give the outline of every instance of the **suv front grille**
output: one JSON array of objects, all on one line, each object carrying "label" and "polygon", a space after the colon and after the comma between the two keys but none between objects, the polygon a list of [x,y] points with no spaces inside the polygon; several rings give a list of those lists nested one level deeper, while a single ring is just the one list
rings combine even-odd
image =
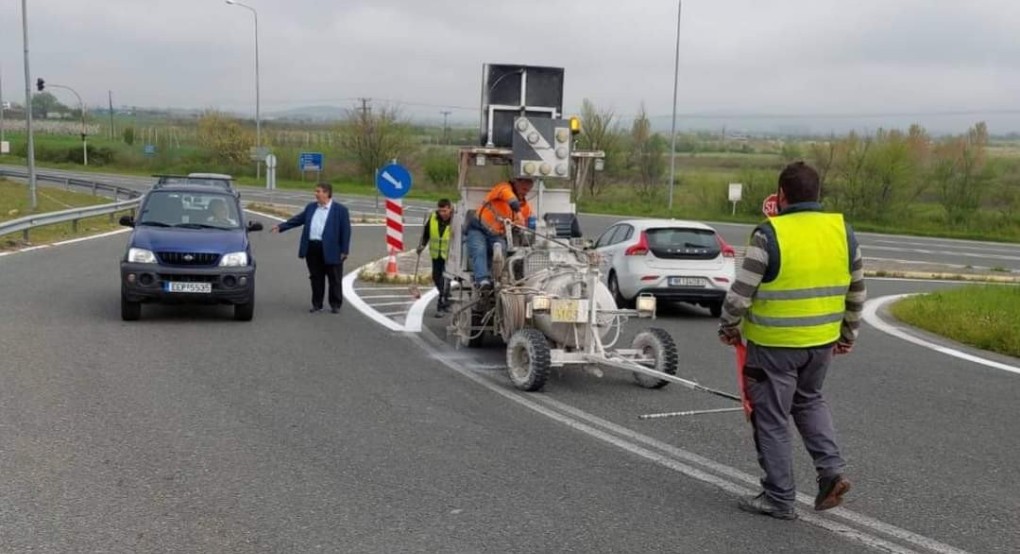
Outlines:
[{"label": "suv front grille", "polygon": [[158,274],[160,281],[187,282],[191,283],[200,282],[219,283],[220,275],[194,275],[172,274]]},{"label": "suv front grille", "polygon": [[218,262],[219,254],[211,253],[166,252],[156,252],[161,264],[173,266],[209,266],[214,265]]}]

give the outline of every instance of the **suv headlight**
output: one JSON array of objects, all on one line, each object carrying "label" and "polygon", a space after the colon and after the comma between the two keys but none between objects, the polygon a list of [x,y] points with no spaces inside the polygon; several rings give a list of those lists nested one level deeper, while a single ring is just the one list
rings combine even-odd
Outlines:
[{"label": "suv headlight", "polygon": [[156,257],[152,251],[140,248],[129,248],[127,257],[127,261],[133,263],[143,263],[152,264],[157,263]]},{"label": "suv headlight", "polygon": [[235,267],[248,265],[248,258],[247,253],[242,251],[243,252],[234,252],[223,255],[219,264],[220,267]]}]

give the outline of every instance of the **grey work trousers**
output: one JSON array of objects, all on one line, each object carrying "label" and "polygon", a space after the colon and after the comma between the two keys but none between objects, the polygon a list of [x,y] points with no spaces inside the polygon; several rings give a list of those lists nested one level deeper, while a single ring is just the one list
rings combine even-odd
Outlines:
[{"label": "grey work trousers", "polygon": [[793,506],[796,492],[793,473],[792,436],[788,420],[792,418],[813,461],[819,477],[827,477],[841,473],[846,464],[840,455],[830,410],[822,394],[822,386],[833,355],[831,345],[817,348],[781,348],[761,346],[748,342],[744,375],[746,391],[752,405],[752,421],[758,461],[765,474],[761,482],[766,495],[772,502],[780,506]]}]

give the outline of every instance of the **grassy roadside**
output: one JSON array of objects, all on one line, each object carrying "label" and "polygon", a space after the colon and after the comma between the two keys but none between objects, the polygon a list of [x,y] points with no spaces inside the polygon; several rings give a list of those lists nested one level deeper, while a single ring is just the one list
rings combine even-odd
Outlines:
[{"label": "grassy roadside", "polygon": [[[121,214],[112,216],[101,216],[79,220],[77,232],[74,232],[71,222],[37,228],[30,231],[28,242],[24,241],[21,233],[0,236],[0,251],[55,242],[109,231],[121,228],[117,222]],[[43,213],[63,210],[76,207],[109,203],[111,199],[46,187],[38,187],[37,192],[38,208],[35,213]],[[32,214],[27,185],[0,179],[0,222],[21,218]]]},{"label": "grassy roadside", "polygon": [[891,305],[891,312],[898,319],[919,328],[980,349],[1020,358],[1020,285],[970,285],[964,287],[906,298]]}]

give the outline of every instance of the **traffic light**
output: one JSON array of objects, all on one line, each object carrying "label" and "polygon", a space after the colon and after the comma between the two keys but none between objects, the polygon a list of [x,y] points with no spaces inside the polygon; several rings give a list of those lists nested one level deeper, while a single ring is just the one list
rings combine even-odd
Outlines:
[{"label": "traffic light", "polygon": [[36,83],[37,89],[39,92],[43,91],[45,86],[45,82],[43,78],[38,78]]}]

